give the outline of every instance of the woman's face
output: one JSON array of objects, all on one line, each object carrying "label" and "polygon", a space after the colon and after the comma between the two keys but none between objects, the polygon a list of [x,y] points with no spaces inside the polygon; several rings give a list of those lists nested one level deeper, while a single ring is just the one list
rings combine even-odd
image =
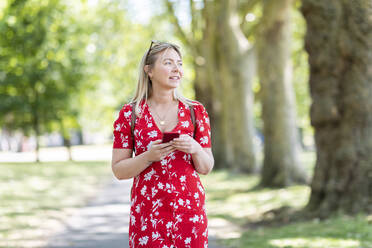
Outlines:
[{"label": "woman's face", "polygon": [[183,76],[182,60],[177,52],[173,49],[166,49],[158,54],[156,61],[154,65],[150,70],[148,74],[152,80],[152,83],[159,87],[166,89],[173,89],[177,88],[180,83]]}]

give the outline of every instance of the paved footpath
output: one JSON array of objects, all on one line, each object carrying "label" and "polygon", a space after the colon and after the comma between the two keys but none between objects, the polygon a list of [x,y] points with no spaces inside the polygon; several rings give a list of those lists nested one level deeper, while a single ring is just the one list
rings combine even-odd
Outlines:
[{"label": "paved footpath", "polygon": [[[89,201],[87,205],[77,210],[72,216],[68,218],[64,227],[48,240],[47,248],[65,248],[69,247],[76,248],[128,248],[128,235],[129,219],[130,203],[129,196],[132,180],[125,180],[119,181],[113,178],[105,187],[98,192],[96,197]],[[223,248],[216,245],[214,237],[209,236],[209,248]]]}]

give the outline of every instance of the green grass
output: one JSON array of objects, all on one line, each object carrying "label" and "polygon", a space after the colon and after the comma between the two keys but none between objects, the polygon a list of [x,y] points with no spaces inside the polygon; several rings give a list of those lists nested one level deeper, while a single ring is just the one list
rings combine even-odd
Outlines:
[{"label": "green grass", "polygon": [[105,183],[111,172],[110,166],[108,162],[54,162],[52,163],[0,163],[0,170],[0,247],[27,247],[40,244],[52,230],[56,228],[66,217],[71,212],[76,208],[83,205],[89,197],[93,196],[97,186]]},{"label": "green grass", "polygon": [[[256,188],[259,181],[258,176],[231,173],[225,170],[220,170],[201,177],[207,192],[207,208],[211,235],[216,235],[226,247],[247,248],[363,248],[372,247],[372,218],[361,214],[355,217],[341,216],[334,217],[324,221],[314,220],[304,221],[276,226],[252,224],[271,217],[270,211],[285,206],[300,210],[307,203],[310,192],[309,186],[294,186],[281,189]],[[42,241],[75,209],[85,203],[88,197],[93,196],[98,185],[105,183],[107,178],[111,173],[109,162],[55,162],[53,163],[26,163],[0,164],[0,248],[25,247],[39,247],[43,245]],[[314,154],[306,153],[301,158],[308,171],[312,170],[314,159]]]},{"label": "green grass", "polygon": [[[322,222],[317,219],[278,225],[261,224],[257,226],[258,222],[272,218],[271,211],[285,206],[293,210],[301,210],[306,204],[310,195],[310,188],[304,185],[300,186],[295,186],[279,189],[260,188],[256,187],[259,182],[259,177],[255,175],[234,174],[225,170],[219,170],[201,178],[206,189],[207,197],[207,210],[210,227],[210,234],[216,236],[225,247],[248,248],[345,248],[363,248],[372,247],[372,216],[359,215],[354,217],[339,215]],[[310,170],[314,161],[314,154],[308,153],[301,157],[306,168]]]},{"label": "green grass", "polygon": [[364,247],[362,248],[372,247],[372,228],[365,215],[359,215],[355,217],[339,216],[321,222],[316,219],[311,221],[295,223],[275,228],[262,228],[252,231],[246,230],[239,241],[230,239],[228,243],[229,243],[231,247],[243,247],[268,248],[281,247],[292,248],[298,247],[305,248],[349,248]]}]

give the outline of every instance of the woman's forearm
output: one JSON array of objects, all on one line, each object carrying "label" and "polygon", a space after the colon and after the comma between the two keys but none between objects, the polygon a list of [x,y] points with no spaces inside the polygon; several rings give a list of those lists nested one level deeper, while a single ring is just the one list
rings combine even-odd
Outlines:
[{"label": "woman's forearm", "polygon": [[129,158],[121,160],[112,165],[112,169],[115,176],[117,178],[120,180],[132,178],[138,175],[139,174],[149,166],[152,162],[149,161],[147,157],[147,152],[145,152],[141,154],[132,158]]},{"label": "woman's forearm", "polygon": [[206,175],[211,171],[214,165],[214,160],[213,156],[210,156],[200,145],[200,148],[196,153],[192,154],[192,158],[194,166],[197,172],[201,174]]}]

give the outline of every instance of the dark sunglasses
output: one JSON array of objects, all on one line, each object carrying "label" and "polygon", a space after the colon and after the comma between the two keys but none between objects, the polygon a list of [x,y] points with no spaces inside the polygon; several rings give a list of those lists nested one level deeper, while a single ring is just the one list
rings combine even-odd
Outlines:
[{"label": "dark sunglasses", "polygon": [[153,44],[158,43],[158,41],[156,40],[151,40],[151,43],[146,55],[145,60],[145,64],[147,64],[147,60],[150,52],[152,48]]}]

